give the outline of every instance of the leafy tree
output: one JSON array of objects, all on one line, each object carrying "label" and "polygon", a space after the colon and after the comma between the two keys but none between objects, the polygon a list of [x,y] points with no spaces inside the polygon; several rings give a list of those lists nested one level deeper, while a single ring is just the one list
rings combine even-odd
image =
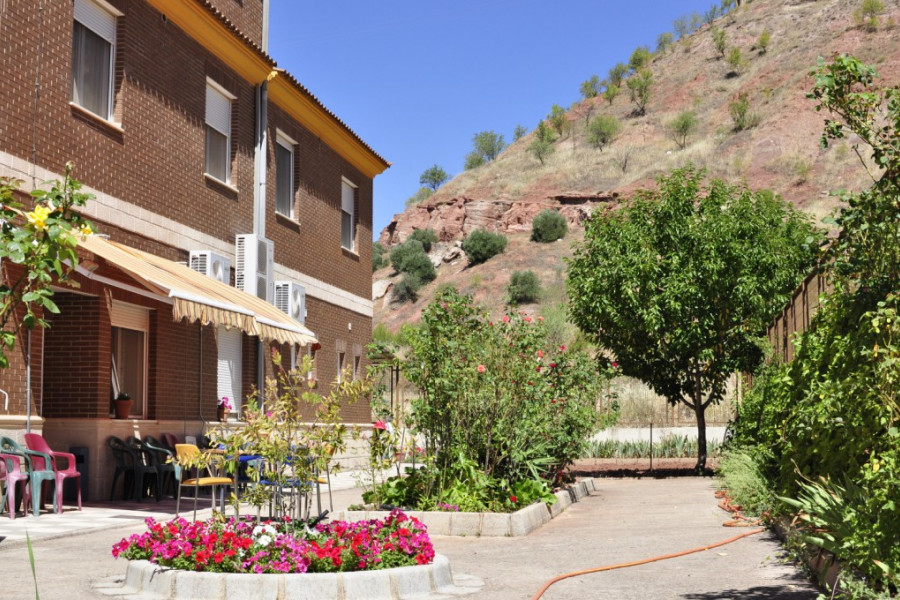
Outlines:
[{"label": "leafy tree", "polygon": [[729,112],[734,124],[734,131],[741,131],[756,126],[759,121],[758,115],[750,112],[750,100],[746,93],[741,92],[738,96],[737,99],[729,104]]},{"label": "leafy tree", "polygon": [[685,149],[688,136],[697,129],[699,123],[695,113],[692,111],[685,111],[678,115],[675,119],[668,124],[668,131],[670,136],[676,143],[680,149]]},{"label": "leafy tree", "polygon": [[517,141],[523,137],[528,134],[528,129],[523,125],[520,124],[515,127],[513,134],[514,141]]},{"label": "leafy tree", "polygon": [[434,191],[435,191],[449,179],[449,176],[439,165],[435,164],[432,166],[425,170],[420,177],[419,182],[422,185]]},{"label": "leafy tree", "polygon": [[675,40],[673,33],[669,32],[662,32],[657,38],[657,45],[656,52],[660,54],[664,53],[674,42]]},{"label": "leafy tree", "polygon": [[673,28],[678,37],[679,40],[684,38],[692,33],[689,16],[682,16],[673,21]]},{"label": "leafy tree", "polygon": [[725,29],[713,27],[711,30],[711,34],[714,47],[722,59],[726,56],[727,43],[727,35]]},{"label": "leafy tree", "polygon": [[766,53],[771,42],[771,34],[768,30],[764,30],[760,35],[757,41],[756,45],[760,54],[764,54]]},{"label": "leafy tree", "polygon": [[528,147],[528,151],[543,164],[546,159],[556,150],[553,144],[555,137],[553,130],[549,128],[544,121],[540,121],[535,132],[535,138]]},{"label": "leafy tree", "polygon": [[854,19],[858,26],[862,26],[869,31],[873,31],[877,30],[878,24],[878,16],[884,12],[884,3],[880,0],[862,0],[858,8],[853,11]]},{"label": "leafy tree", "polygon": [[483,157],[486,162],[492,161],[502,152],[506,145],[502,134],[498,134],[492,131],[484,131],[476,134],[473,138],[474,151]]},{"label": "leafy tree", "polygon": [[706,466],[705,409],[723,398],[727,378],[736,371],[751,372],[764,357],[760,340],[772,316],[779,312],[814,261],[817,235],[808,218],[777,196],[714,180],[702,189],[703,172],[687,166],[659,179],[659,190],[640,192],[620,210],[603,213],[589,220],[583,244],[578,245],[567,269],[567,288],[573,321],[587,336],[614,355],[623,374],[640,379],[673,404],[682,403],[694,410],[698,425],[698,470]]},{"label": "leafy tree", "polygon": [[567,223],[565,217],[555,210],[547,209],[536,215],[532,222],[532,226],[531,241],[542,243],[548,243],[556,241],[565,237],[567,230]]},{"label": "leafy tree", "polygon": [[651,96],[651,89],[654,82],[652,72],[648,69],[642,69],[629,78],[626,83],[630,91],[630,95],[631,101],[636,105],[636,114],[643,115],[646,113],[646,106]]},{"label": "leafy tree", "polygon": [[507,289],[509,304],[514,305],[524,304],[537,302],[540,298],[541,292],[541,286],[538,277],[534,271],[530,270],[513,272],[510,282]]},{"label": "leafy tree", "polygon": [[603,95],[604,99],[606,99],[609,105],[611,105],[620,92],[620,86],[610,84],[606,86]]},{"label": "leafy tree", "polygon": [[638,46],[632,53],[629,59],[629,66],[632,72],[637,72],[647,66],[654,55],[647,46]]},{"label": "leafy tree", "polygon": [[483,165],[487,162],[483,155],[474,150],[467,154],[465,158],[464,169],[469,170],[477,168]]},{"label": "leafy tree", "polygon": [[621,87],[625,77],[629,70],[629,66],[620,62],[614,65],[610,70],[608,74],[608,78],[609,86]]},{"label": "leafy tree", "polygon": [[390,261],[392,266],[397,273],[407,272],[406,264],[411,256],[419,254],[426,255],[423,244],[417,240],[409,239],[391,249],[390,256]]},{"label": "leafy tree", "polygon": [[402,271],[404,274],[414,276],[423,284],[432,281],[436,278],[436,270],[431,260],[426,253],[423,251],[409,254],[405,259],[402,266]]},{"label": "leafy tree", "polygon": [[471,265],[484,263],[494,256],[501,253],[505,250],[507,243],[507,238],[501,234],[492,233],[481,229],[478,229],[471,232],[462,243],[462,249],[466,254]]},{"label": "leafy tree", "polygon": [[7,275],[0,291],[0,369],[9,368],[8,352],[12,351],[20,329],[46,328],[49,324],[42,318],[43,313],[60,313],[52,298],[52,285],[66,285],[71,283],[69,278],[78,265],[76,249],[78,236],[91,234],[91,225],[75,211],[91,197],[78,191],[82,185],[71,176],[73,167],[71,163],[66,165],[63,183],[55,182],[50,190],[36,190],[32,192],[33,206],[29,212],[15,196],[21,182],[0,176],[0,257]]},{"label": "leafy tree", "polygon": [[600,93],[601,87],[601,83],[599,77],[595,74],[588,79],[581,83],[579,90],[581,95],[585,99],[590,99],[595,97]]},{"label": "leafy tree", "polygon": [[547,120],[552,128],[556,131],[557,135],[561,136],[569,130],[570,126],[565,109],[558,105],[554,104],[551,109],[551,113],[548,115]]},{"label": "leafy tree", "polygon": [[618,119],[612,115],[600,115],[589,124],[587,137],[590,145],[602,151],[603,147],[612,142],[618,135],[621,131],[622,127]]},{"label": "leafy tree", "polygon": [[741,51],[739,47],[732,47],[729,52],[727,57],[727,61],[734,73],[740,74],[744,69],[746,64]]},{"label": "leafy tree", "polygon": [[426,187],[421,187],[415,194],[406,200],[405,205],[408,209],[411,206],[418,204],[432,196],[434,192],[430,188]]},{"label": "leafy tree", "polygon": [[424,252],[430,252],[433,244],[440,240],[434,230],[430,228],[425,229],[420,229],[414,230],[408,239],[417,241],[422,244]]}]

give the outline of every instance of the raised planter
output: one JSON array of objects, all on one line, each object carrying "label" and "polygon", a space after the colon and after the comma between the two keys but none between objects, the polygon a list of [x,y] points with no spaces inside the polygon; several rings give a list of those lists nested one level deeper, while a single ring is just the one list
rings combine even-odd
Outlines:
[{"label": "raised planter", "polygon": [[176,600],[404,600],[421,599],[433,593],[459,596],[472,593],[481,588],[481,581],[469,581],[470,586],[462,587],[454,584],[448,558],[442,555],[435,555],[433,564],[371,571],[331,573],[281,574],[250,574],[194,572],[163,568],[146,561],[129,561],[124,586],[115,590],[117,596],[138,595],[143,599]]},{"label": "raised planter", "polygon": [[[410,511],[406,513],[425,524],[430,535],[459,536],[511,537],[524,536],[553,519],[574,503],[581,500],[595,490],[594,480],[589,478],[570,485],[555,493],[558,501],[553,504],[536,503],[512,513],[484,513],[433,511]],[[330,516],[336,520],[356,521],[370,519],[382,519],[389,513],[384,511],[341,511]]]}]

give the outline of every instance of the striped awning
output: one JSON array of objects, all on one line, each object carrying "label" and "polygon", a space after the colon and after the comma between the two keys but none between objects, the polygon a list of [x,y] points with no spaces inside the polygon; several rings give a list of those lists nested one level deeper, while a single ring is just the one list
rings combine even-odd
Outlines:
[{"label": "striped awning", "polygon": [[152,293],[168,299],[172,304],[173,317],[175,321],[199,322],[204,325],[213,325],[239,329],[248,334],[266,340],[303,346],[317,342],[315,334],[303,325],[266,301],[193,270],[186,266],[103,238],[96,235],[79,238],[79,247],[100,257],[133,278]]}]

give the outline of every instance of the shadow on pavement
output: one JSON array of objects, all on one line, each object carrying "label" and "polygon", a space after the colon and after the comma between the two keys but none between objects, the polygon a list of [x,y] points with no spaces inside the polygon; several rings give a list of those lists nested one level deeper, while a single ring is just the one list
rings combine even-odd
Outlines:
[{"label": "shadow on pavement", "polygon": [[791,589],[795,586],[787,584],[768,586],[759,586],[746,589],[731,589],[705,593],[687,594],[680,597],[686,600],[727,600],[731,599],[750,600],[809,600],[810,594],[809,589]]}]

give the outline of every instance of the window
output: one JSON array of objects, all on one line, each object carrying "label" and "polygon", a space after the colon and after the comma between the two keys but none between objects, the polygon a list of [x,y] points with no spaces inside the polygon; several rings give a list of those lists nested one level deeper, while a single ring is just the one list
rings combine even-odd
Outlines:
[{"label": "window", "polygon": [[207,78],[206,95],[206,151],[205,170],[208,175],[223,182],[228,182],[230,177],[232,101],[236,98],[219,85]]},{"label": "window", "polygon": [[275,152],[276,172],[276,212],[290,218],[294,218],[294,148],[296,142],[279,131],[276,136]]},{"label": "window", "polygon": [[343,382],[343,372],[345,364],[345,352],[338,352],[337,374],[337,382],[339,383]]},{"label": "window", "polygon": [[116,35],[116,18],[123,15],[104,2],[98,2],[94,0],[74,0],[74,20],[72,50],[72,102],[108,121],[112,118],[113,76]]},{"label": "window", "polygon": [[216,333],[217,349],[217,398],[229,397],[235,414],[240,414],[242,403],[241,391],[242,387],[242,342],[241,331],[236,328],[227,329],[223,327],[217,327]]},{"label": "window", "polygon": [[354,381],[359,379],[360,375],[361,355],[354,355],[353,374],[353,379]]},{"label": "window", "polygon": [[148,309],[114,300],[110,311],[111,329],[111,388],[113,399],[120,393],[127,393],[132,400],[131,415],[140,418],[147,417],[147,369],[149,318]]},{"label": "window", "polygon": [[356,187],[347,180],[342,180],[342,237],[341,239],[342,247],[355,252],[356,248],[355,244],[356,230]]}]

